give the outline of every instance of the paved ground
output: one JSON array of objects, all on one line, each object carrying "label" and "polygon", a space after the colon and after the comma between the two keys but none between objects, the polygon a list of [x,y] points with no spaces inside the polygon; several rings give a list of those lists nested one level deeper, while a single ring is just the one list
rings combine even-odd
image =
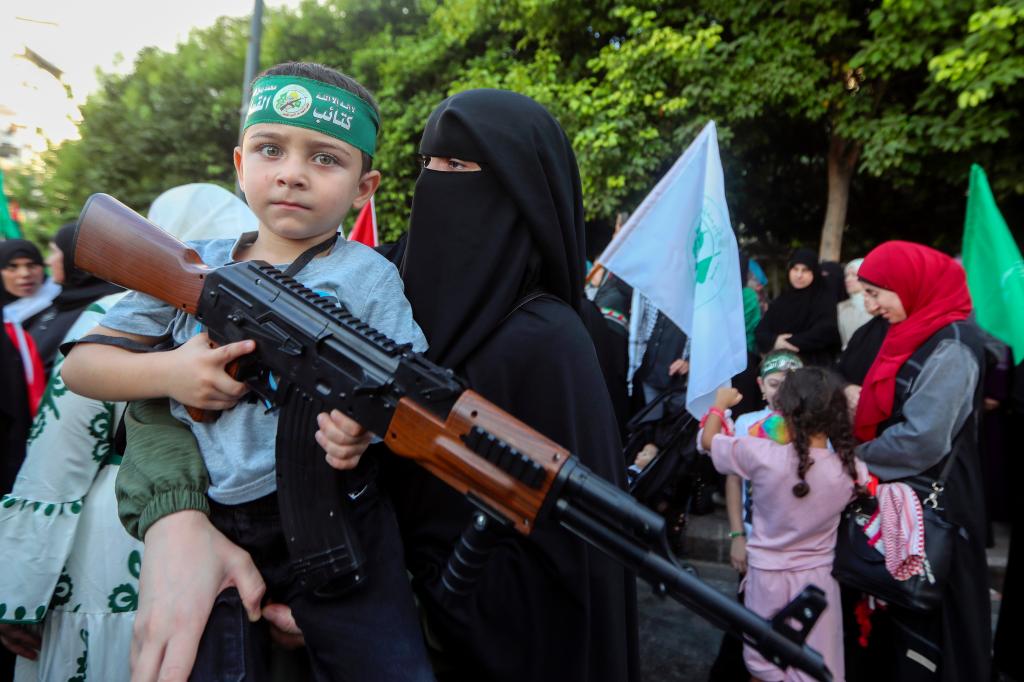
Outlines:
[{"label": "paved ground", "polygon": [[[717,654],[722,635],[719,630],[674,600],[657,597],[645,582],[638,585],[640,621],[640,648],[644,682],[703,682]],[[702,580],[729,597],[735,594],[736,574],[728,563],[728,525],[723,511],[719,509],[709,516],[691,518],[687,536],[687,554]],[[996,546],[988,551],[990,574],[993,589],[993,628],[997,618],[1009,536],[1008,527],[997,524],[995,531]]]},{"label": "paved ground", "polygon": [[[643,679],[647,682],[704,681],[717,654],[722,635],[719,630],[676,601],[657,597],[646,583],[641,583],[638,588],[640,619],[640,645]],[[700,577],[713,587],[726,595],[734,595],[736,587],[735,571],[726,564],[698,561],[693,563]]]}]

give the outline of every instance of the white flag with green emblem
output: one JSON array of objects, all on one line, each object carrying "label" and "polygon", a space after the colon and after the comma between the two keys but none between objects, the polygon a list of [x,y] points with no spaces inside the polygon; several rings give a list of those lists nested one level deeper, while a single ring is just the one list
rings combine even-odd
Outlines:
[{"label": "white flag with green emblem", "polygon": [[690,337],[690,370],[686,401],[688,411],[699,417],[712,405],[715,391],[746,367],[746,342],[737,245],[725,199],[723,174],[718,148],[716,126],[712,120],[634,212],[597,261],[639,291]]}]

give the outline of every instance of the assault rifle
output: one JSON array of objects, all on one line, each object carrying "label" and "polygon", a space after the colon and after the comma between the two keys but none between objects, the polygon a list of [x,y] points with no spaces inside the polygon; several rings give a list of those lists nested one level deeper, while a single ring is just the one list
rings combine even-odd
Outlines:
[{"label": "assault rifle", "polygon": [[[257,344],[238,377],[281,408],[278,439],[312,440],[312,418],[319,411],[337,408],[382,438],[394,454],[411,459],[467,497],[479,509],[457,546],[444,573],[445,586],[456,593],[470,589],[485,560],[481,531],[490,523],[503,524],[528,537],[537,523],[557,523],[650,582],[658,592],[679,601],[714,624],[741,637],[779,667],[795,666],[820,680],[832,679],[821,655],[803,643],[826,605],[823,592],[812,585],[768,622],[679,567],[667,546],[664,519],[585,467],[577,457],[468,389],[453,373],[377,332],[334,302],[311,291],[265,262],[242,262],[213,269],[204,265],[198,254],[108,195],[95,194],[87,201],[79,220],[73,249],[75,266],[120,286],[146,293],[197,317],[218,345],[251,338]],[[332,471],[320,456],[284,462],[278,449],[279,496],[298,482],[305,487],[290,511],[308,516],[296,526],[303,531],[307,522],[335,528],[346,524],[344,510],[334,506],[308,512],[338,490],[324,487]],[[307,572],[340,576],[358,583],[360,559],[349,530],[337,537],[317,539],[331,551],[295,551]],[[285,421],[297,403],[305,417]],[[289,505],[282,501],[283,517]]]}]

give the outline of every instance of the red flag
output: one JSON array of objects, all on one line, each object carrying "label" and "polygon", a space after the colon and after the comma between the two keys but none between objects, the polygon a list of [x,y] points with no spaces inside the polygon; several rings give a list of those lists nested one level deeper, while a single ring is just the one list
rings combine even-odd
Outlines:
[{"label": "red flag", "polygon": [[375,209],[373,197],[371,196],[370,201],[363,206],[348,237],[348,241],[356,241],[371,247],[375,247],[379,245]]}]

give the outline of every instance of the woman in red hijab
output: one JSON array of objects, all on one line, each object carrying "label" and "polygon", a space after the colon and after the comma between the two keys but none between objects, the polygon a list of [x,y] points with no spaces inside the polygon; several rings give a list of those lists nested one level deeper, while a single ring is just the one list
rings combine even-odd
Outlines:
[{"label": "woman in red hijab", "polygon": [[[977,416],[980,412],[981,382],[984,360],[980,331],[969,320],[971,301],[962,267],[950,257],[920,244],[890,240],[869,253],[857,274],[864,285],[865,309],[888,320],[890,326],[880,350],[865,378],[856,412],[855,433],[862,442],[856,453],[882,481],[914,479],[930,484],[953,458],[941,502],[948,520],[960,527],[942,607],[931,614],[915,614],[890,605],[873,618],[872,649],[871,671],[862,671],[874,682],[883,679],[985,680],[989,678],[991,629],[984,526],[984,504],[977,441]],[[847,679],[859,679],[854,666]]]}]

